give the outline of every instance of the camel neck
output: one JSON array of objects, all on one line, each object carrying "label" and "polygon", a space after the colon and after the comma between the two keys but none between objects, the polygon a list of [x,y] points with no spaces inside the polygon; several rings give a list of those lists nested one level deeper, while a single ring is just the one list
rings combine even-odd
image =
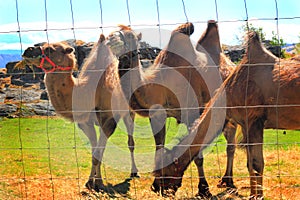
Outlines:
[{"label": "camel neck", "polygon": [[73,121],[72,108],[72,98],[73,90],[75,82],[71,72],[62,72],[58,73],[52,72],[54,73],[48,73],[45,78],[45,81],[47,89],[51,102],[55,109],[57,113],[70,120]]},{"label": "camel neck", "polygon": [[[206,109],[202,114],[200,118],[195,121],[193,127],[191,127],[190,132],[179,144],[172,149],[172,153],[175,157],[172,159],[178,159],[178,163],[180,163],[182,170],[186,169],[187,167],[194,158],[199,155],[199,151],[203,151],[222,131],[223,126],[226,114],[226,109],[215,109],[211,107],[217,107],[222,105],[220,99],[225,98],[223,92],[219,92],[207,105]],[[182,146],[186,148],[185,150],[182,150]]]}]

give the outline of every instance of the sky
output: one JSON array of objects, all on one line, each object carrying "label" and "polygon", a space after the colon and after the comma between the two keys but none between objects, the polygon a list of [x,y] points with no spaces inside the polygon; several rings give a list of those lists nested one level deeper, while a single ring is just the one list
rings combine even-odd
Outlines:
[{"label": "sky", "polygon": [[205,29],[208,21],[212,19],[218,21],[221,43],[232,45],[239,44],[242,34],[241,27],[246,24],[247,18],[254,27],[262,27],[267,39],[272,38],[272,32],[276,33],[287,43],[295,43],[300,42],[300,5],[299,0],[181,0],[0,0],[0,50],[7,49],[16,49],[21,51],[34,44],[42,42],[56,42],[69,39],[78,39],[88,42],[95,42],[101,33],[107,34],[116,29],[117,24],[131,25],[134,30],[142,32],[144,40],[153,46],[157,46],[163,48],[169,38],[170,32],[181,23],[189,22],[193,22],[195,26],[195,32],[191,37],[193,41],[197,41]]}]

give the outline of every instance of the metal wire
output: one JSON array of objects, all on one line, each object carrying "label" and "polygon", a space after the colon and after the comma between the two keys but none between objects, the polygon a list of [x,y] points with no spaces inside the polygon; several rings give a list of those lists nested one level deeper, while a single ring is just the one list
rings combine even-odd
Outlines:
[{"label": "metal wire", "polygon": [[[44,0],[45,24],[47,29],[21,29],[19,19],[19,9],[18,0],[15,0],[16,13],[16,18],[18,26],[17,30],[13,30],[1,31],[0,34],[4,33],[18,33],[20,46],[20,51],[23,52],[23,48],[22,33],[43,31],[46,35],[47,41],[49,44],[49,31],[63,31],[72,30],[74,39],[76,40],[76,30],[92,30],[100,28],[96,26],[86,27],[75,27],[75,24],[72,0],[70,0],[71,17],[72,21],[72,27],[68,28],[49,28],[48,25],[47,0]],[[30,150],[43,149],[48,151],[48,164],[50,176],[50,179],[44,178],[50,180],[53,200],[55,196],[55,193],[53,179],[63,179],[67,180],[69,178],[57,178],[53,177],[52,170],[53,168],[51,158],[51,144],[48,127],[50,118],[48,114],[46,122],[47,146],[46,148],[29,148],[23,146],[21,126],[21,117],[19,117],[19,128],[18,132],[19,136],[20,148],[0,148],[0,150],[8,150],[6,149],[20,150],[22,161],[22,180],[24,181],[25,189],[25,199],[28,199],[28,191],[27,180],[42,180],[43,178],[32,179],[31,177],[26,177],[24,158],[24,150]],[[218,7],[217,0],[215,0],[215,6],[217,22],[221,23],[234,22],[245,22],[249,32],[249,22],[254,21],[276,21],[277,34],[278,42],[280,38],[279,31],[279,20],[289,20],[300,19],[300,16],[290,17],[279,17],[278,5],[277,0],[274,0],[276,7],[276,18],[270,18],[248,19],[248,9],[246,0],[244,0],[245,14],[246,18],[238,20],[220,20],[218,14]],[[156,0],[157,23],[132,24],[131,20],[129,0],[126,0],[127,12],[129,25],[138,27],[147,25],[148,26],[158,27],[159,31],[159,35],[158,39],[161,48],[161,27],[181,24],[179,23],[161,23],[160,16],[160,11],[159,0]],[[298,104],[290,105],[279,105],[278,101],[280,96],[280,86],[278,81],[278,87],[276,103],[275,105],[259,105],[251,106],[247,105],[247,101],[245,98],[245,106],[221,107],[216,108],[241,108],[246,109],[247,127],[248,129],[248,109],[253,108],[275,108],[276,110],[277,120],[278,118],[278,109],[286,107],[300,107]],[[277,161],[278,175],[277,175],[281,189],[283,186],[281,177],[289,177],[289,175],[285,175],[281,173],[279,148],[280,148],[279,136],[279,132],[277,128],[277,140],[276,143],[264,143],[264,145],[276,145],[277,149]],[[77,148],[86,148],[78,146],[76,141],[75,124],[74,127],[74,147],[75,158],[77,165],[77,176],[76,178],[78,186],[78,190],[80,191],[80,185],[79,181],[81,178],[79,168]],[[102,1],[99,0],[100,12],[100,27],[103,33],[103,28],[114,28],[118,26],[103,26],[103,14]],[[186,21],[189,21],[184,0],[182,0],[182,7]],[[193,21],[194,24],[206,24],[206,21]],[[194,109],[196,108],[174,108],[169,110]],[[135,194],[137,197],[137,188],[134,181]],[[218,148],[220,145],[219,143],[217,146],[218,161],[219,159],[219,153]],[[249,67],[252,65],[248,65],[248,73],[247,80],[249,80]],[[280,76],[280,68],[281,64],[279,60],[279,71],[278,76]],[[246,88],[246,98],[248,95],[248,85]],[[282,188],[280,194],[280,198],[283,199]],[[248,148],[252,145],[257,145],[257,143],[253,144],[248,144]],[[24,103],[21,94],[21,104]],[[66,149],[68,148],[60,147],[56,149]],[[193,178],[193,174],[191,170],[190,177]],[[111,110],[101,111],[102,112],[111,112]],[[143,111],[147,109],[140,109],[136,111]],[[188,147],[198,146],[196,145],[188,145]],[[7,178],[0,178],[0,180],[7,180]],[[92,112],[87,110],[79,112]],[[191,180],[191,186],[193,189],[192,178]],[[48,111],[50,104],[48,100]],[[11,75],[16,75],[20,73],[15,73]],[[198,109],[205,108],[203,107],[198,107]],[[38,72],[35,74],[44,74]],[[108,178],[105,174],[106,181]],[[187,68],[192,66],[182,67]],[[219,162],[219,170],[220,168],[220,161]],[[135,68],[130,70],[136,70]],[[277,122],[277,126],[278,128],[278,120]],[[16,178],[10,178],[14,180]],[[103,70],[105,69],[101,69],[99,71]],[[21,92],[22,94],[22,87]]]},{"label": "metal wire", "polygon": [[[19,117],[18,124],[19,126],[18,133],[20,145],[21,161],[22,159],[23,180],[25,188],[25,199],[27,199],[27,192],[28,188],[26,178],[25,166],[24,161],[23,144],[22,140],[21,125],[21,114]],[[20,28],[19,16],[18,1],[19,0],[16,0],[15,3],[17,16],[16,17],[17,22],[18,26],[18,33],[19,39],[21,50],[22,52],[22,40]],[[21,91],[21,105],[19,106],[22,106],[22,88]],[[22,112],[22,110],[19,111]],[[22,197],[23,199],[23,194]]]}]

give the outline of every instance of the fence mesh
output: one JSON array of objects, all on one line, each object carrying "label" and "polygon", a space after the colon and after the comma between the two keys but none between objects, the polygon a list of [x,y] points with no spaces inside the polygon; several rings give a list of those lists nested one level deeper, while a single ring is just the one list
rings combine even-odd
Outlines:
[{"label": "fence mesh", "polygon": [[[38,69],[13,70],[15,63],[6,65],[7,73],[0,81],[4,81],[6,77],[11,77],[11,84],[1,82],[0,99],[1,112],[0,121],[0,199],[104,199],[109,198],[140,199],[145,198],[150,199],[163,198],[149,190],[153,180],[152,170],[154,165],[154,157],[155,145],[148,118],[137,117],[135,125],[135,153],[137,157],[140,178],[129,179],[130,171],[130,155],[127,145],[127,132],[123,122],[119,122],[116,133],[111,136],[107,145],[101,168],[105,189],[100,193],[88,190],[85,186],[92,163],[92,156],[89,141],[76,124],[57,116],[50,100],[41,100],[41,95],[45,92],[43,71]],[[232,27],[244,27],[248,30],[257,25],[268,31],[266,36],[278,41],[284,37],[295,37],[293,29],[285,30],[293,27],[299,31],[300,17],[298,15],[297,2],[291,1],[286,2],[273,0],[265,1],[215,1],[198,2],[187,0],[166,1],[156,0],[138,1],[130,0],[114,1],[98,0],[83,2],[74,0],[46,1],[16,1],[1,1],[1,11],[7,20],[0,20],[0,47],[17,49],[19,59],[27,47],[43,42],[50,43],[67,40],[74,45],[77,51],[79,47],[92,47],[88,42],[96,42],[101,33],[108,35],[112,30],[116,30],[119,24],[127,24],[135,30],[155,30],[149,38],[155,47],[162,48],[166,45],[171,31],[179,25],[191,21],[195,27],[195,31],[191,38],[196,41],[205,29],[208,20],[215,19],[219,26],[221,42],[240,42],[239,34],[232,31],[241,30]],[[299,146],[299,130],[267,129],[264,134],[264,196],[271,199],[296,199],[300,195]],[[204,153],[204,170],[212,193],[222,199],[230,198],[243,199],[250,195],[247,165],[247,156],[244,150],[236,149],[233,170],[235,184],[238,189],[237,193],[217,187],[218,182],[225,172],[226,162],[226,142],[222,134]],[[177,199],[193,198],[198,191],[199,174],[194,163],[189,166],[184,175],[182,186],[176,194]],[[180,141],[188,132],[186,126],[177,124],[175,119],[167,119],[166,147],[170,149]],[[296,102],[294,105],[282,105],[282,107],[300,107]],[[27,83],[21,82],[29,77],[32,82]],[[169,32],[166,40],[164,34],[167,29]],[[282,94],[278,87],[278,97]],[[254,108],[248,105],[247,109]]]}]

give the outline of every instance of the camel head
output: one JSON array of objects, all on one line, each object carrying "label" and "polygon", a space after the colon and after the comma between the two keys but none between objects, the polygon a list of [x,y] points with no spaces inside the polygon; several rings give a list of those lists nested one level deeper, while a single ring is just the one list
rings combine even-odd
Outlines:
[{"label": "camel head", "polygon": [[54,43],[50,44],[46,43],[44,45],[40,46],[30,47],[25,50],[22,56],[26,63],[26,64],[35,65],[42,69],[46,72],[51,72],[57,70],[72,71],[73,67],[74,69],[76,65],[76,59],[74,53],[74,49],[70,46],[65,43],[61,42],[59,43]]},{"label": "camel head", "polygon": [[107,36],[107,41],[106,43],[111,49],[114,55],[118,58],[122,57],[123,56],[134,57],[138,55],[138,46],[142,36],[141,33],[137,34],[129,27],[124,25],[119,25],[120,30],[110,33],[108,37]]},{"label": "camel head", "polygon": [[[168,150],[164,153],[164,156],[163,161],[159,162],[160,161],[156,162],[156,168],[159,168],[152,173],[155,177],[154,181],[151,187],[152,191],[156,192],[157,193],[161,193],[162,196],[174,196],[177,190],[181,187],[182,183],[182,179],[185,169],[182,169],[179,162],[178,163],[178,159],[174,159],[174,157],[172,153],[172,151]],[[171,163],[167,166],[162,166],[160,165],[164,163]],[[171,160],[173,160],[173,162],[167,162]]]}]

